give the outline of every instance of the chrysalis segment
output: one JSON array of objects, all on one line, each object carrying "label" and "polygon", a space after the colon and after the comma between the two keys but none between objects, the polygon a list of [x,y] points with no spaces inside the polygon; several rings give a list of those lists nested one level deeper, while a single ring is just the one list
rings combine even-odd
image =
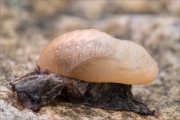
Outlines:
[{"label": "chrysalis segment", "polygon": [[112,37],[103,32],[97,30],[91,29],[84,30],[78,30],[66,33],[60,36],[49,43],[45,48],[41,54],[38,63],[41,69],[49,70],[47,71],[68,77],[77,79],[89,82],[108,82],[113,83],[134,84],[148,84],[152,82],[156,78],[158,74],[158,69],[157,65],[153,59],[145,49],[141,46],[133,42],[125,40],[119,40]]}]

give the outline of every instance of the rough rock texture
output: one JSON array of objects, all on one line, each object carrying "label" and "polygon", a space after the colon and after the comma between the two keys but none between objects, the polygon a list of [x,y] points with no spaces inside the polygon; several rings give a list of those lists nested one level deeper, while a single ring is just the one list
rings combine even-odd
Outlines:
[{"label": "rough rock texture", "polygon": [[[166,0],[162,1],[133,1],[135,2],[101,1],[96,3],[95,1],[90,1],[88,6],[80,1],[76,2],[69,0],[66,2],[60,2],[52,3],[40,2],[20,0],[1,0],[0,9],[0,89],[0,119],[53,119],[51,120],[58,119],[66,120],[77,119],[110,119],[146,120],[163,119],[178,120],[180,117],[180,33],[180,22],[179,18],[180,8],[178,0],[174,0],[170,1]],[[139,86],[132,86],[133,94],[138,98],[147,103],[148,107],[156,110],[157,118],[150,116],[141,116],[132,112],[122,111],[102,110],[104,109],[94,108],[82,105],[76,105],[65,102],[60,102],[56,99],[47,106],[42,108],[37,114],[25,108],[18,103],[16,94],[12,93],[9,82],[31,71],[35,68],[39,55],[43,48],[48,42],[64,32],[84,28],[94,28],[105,32],[117,38],[132,40],[144,46],[157,62],[160,70],[158,78],[151,85]]]}]

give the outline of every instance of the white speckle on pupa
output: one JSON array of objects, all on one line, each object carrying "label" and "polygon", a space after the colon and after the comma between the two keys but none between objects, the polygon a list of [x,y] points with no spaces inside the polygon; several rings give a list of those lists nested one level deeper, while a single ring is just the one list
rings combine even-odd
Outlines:
[{"label": "white speckle on pupa", "polygon": [[90,44],[86,45],[91,48],[93,46]]},{"label": "white speckle on pupa", "polygon": [[80,46],[76,46],[77,49],[80,49]]}]

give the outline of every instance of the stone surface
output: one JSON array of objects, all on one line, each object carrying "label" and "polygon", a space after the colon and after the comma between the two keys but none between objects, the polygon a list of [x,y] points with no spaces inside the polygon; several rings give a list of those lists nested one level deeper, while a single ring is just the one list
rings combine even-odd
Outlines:
[{"label": "stone surface", "polygon": [[[178,14],[180,13],[179,2],[178,0],[168,1],[168,0],[154,2],[145,1],[133,2],[119,2],[115,1],[107,2],[102,1],[97,3],[100,7],[90,8],[97,2],[90,1],[88,7],[77,8],[85,3],[81,4],[81,1],[76,2],[69,0],[68,2],[50,3],[44,2],[43,4],[49,7],[42,7],[41,2],[37,3],[33,1],[31,2],[20,0],[1,0],[0,9],[0,24],[1,28],[0,33],[0,119],[4,120],[11,119],[50,119],[54,120],[65,119],[69,120],[80,119],[109,119],[113,119],[117,120],[122,119],[135,120],[155,120],[153,119],[164,120],[168,119],[173,120],[178,120],[180,117],[180,41],[180,22]],[[97,108],[92,108],[87,106],[61,102],[57,99],[48,105],[44,107],[37,113],[35,113],[21,106],[17,100],[17,96],[11,90],[9,83],[11,81],[15,81],[15,79],[31,71],[35,68],[40,53],[45,45],[62,33],[77,29],[85,29],[87,28],[94,28],[105,32],[119,39],[126,39],[134,41],[144,46],[157,62],[160,70],[158,78],[151,84],[142,86],[133,86],[132,91],[136,97],[147,103],[148,107],[155,110],[157,117],[139,115],[132,112],[124,111],[119,111],[105,110]],[[87,14],[80,14],[79,11],[83,11]],[[140,7],[132,7],[132,5]]]}]

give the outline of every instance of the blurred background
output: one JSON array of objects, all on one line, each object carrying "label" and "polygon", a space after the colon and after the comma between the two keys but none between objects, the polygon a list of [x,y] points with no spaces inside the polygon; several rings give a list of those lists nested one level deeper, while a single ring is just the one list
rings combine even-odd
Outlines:
[{"label": "blurred background", "polygon": [[[151,85],[139,86],[133,86],[133,92],[135,96],[144,101],[152,108],[157,110],[161,120],[162,119],[178,119],[178,115],[180,114],[180,15],[180,0],[126,0],[114,0],[110,1],[106,0],[87,0],[89,1],[81,0],[76,1],[72,0],[1,0],[0,7],[0,95],[1,95],[0,99],[6,103],[7,95],[1,92],[6,91],[9,95],[11,92],[8,82],[29,72],[35,68],[40,53],[49,42],[58,36],[66,32],[79,29],[86,29],[91,28],[103,31],[110,35],[119,39],[125,39],[134,41],[144,46],[157,62],[160,70],[158,78]],[[109,117],[109,119],[115,119],[119,117],[129,118],[145,119],[133,113],[123,112],[110,112],[100,111],[101,114],[97,114],[94,116]],[[80,107],[78,111],[70,115],[65,119],[70,119],[74,117],[80,118],[83,116],[90,118],[94,115],[88,114],[88,112],[95,114],[91,109],[86,112],[79,113],[80,110],[85,111],[87,108]],[[8,115],[7,111],[11,111],[11,115],[16,113],[20,108],[14,109],[9,103],[4,113]],[[56,112],[57,107],[53,107],[54,117],[65,116],[64,112]],[[72,113],[70,106],[61,104],[67,113]],[[23,114],[29,117],[25,109],[18,115],[21,119]],[[49,117],[42,112],[39,116]],[[37,119],[37,117],[34,113],[31,117],[35,116]],[[148,119],[153,119],[155,118],[148,117]]]}]

